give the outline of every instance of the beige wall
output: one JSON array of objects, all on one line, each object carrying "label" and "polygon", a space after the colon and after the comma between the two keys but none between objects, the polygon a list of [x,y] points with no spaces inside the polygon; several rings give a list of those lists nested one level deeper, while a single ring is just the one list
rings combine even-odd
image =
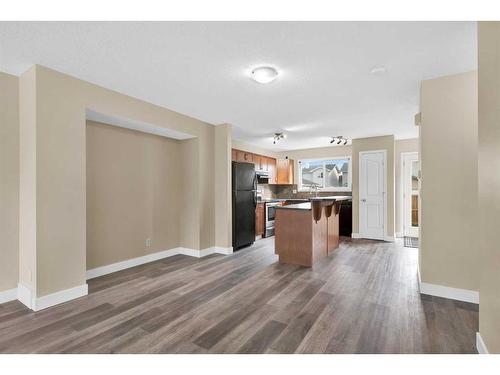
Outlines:
[{"label": "beige wall", "polygon": [[421,104],[422,122],[419,128],[421,147],[420,159],[421,163],[421,191],[420,262],[419,266],[422,282],[469,290],[478,290],[478,286],[477,211],[477,72],[470,72],[423,81],[421,85]]},{"label": "beige wall", "polygon": [[403,200],[402,196],[403,188],[402,174],[401,155],[402,153],[411,152],[418,152],[418,138],[413,139],[395,140],[395,157],[394,161],[395,167],[395,198],[396,202],[395,217],[395,233],[399,235],[403,235]]},{"label": "beige wall", "polygon": [[191,167],[182,169],[180,174],[182,190],[183,194],[180,196],[180,200],[182,209],[182,214],[179,218],[180,222],[179,226],[180,244],[181,247],[196,249],[200,248],[200,222],[198,219],[200,216],[200,207],[196,198],[200,196],[199,175],[199,167],[198,163],[199,157],[199,140],[197,138],[181,141],[181,151],[180,158],[184,160],[184,164]]},{"label": "beige wall", "polygon": [[500,55],[500,22],[479,22],[478,34],[479,64],[478,76],[479,98],[479,127],[478,131],[479,143],[478,169],[479,177],[479,231],[476,237],[479,241],[481,260],[480,265],[481,273],[480,283],[479,330],[482,338],[490,353],[500,353],[500,250],[497,233],[500,216]]},{"label": "beige wall", "polygon": [[[20,237],[26,236],[26,249],[34,241],[36,254],[28,257],[36,260],[36,297],[77,286],[85,283],[86,255],[86,221],[85,108],[108,115],[144,122],[189,134],[197,138],[181,143],[181,154],[187,155],[185,148],[196,149],[196,153],[189,153],[190,160],[186,173],[189,178],[190,186],[183,186],[184,195],[178,199],[186,204],[190,214],[183,216],[184,231],[180,230],[180,242],[196,249],[206,248],[215,244],[214,181],[214,126],[177,113],[77,79],[40,66],[36,66],[20,78],[25,84],[24,94],[20,94],[22,105],[21,118],[25,118],[26,140],[21,135],[22,155],[35,155],[30,160],[37,168],[27,162],[21,180],[21,194],[32,187],[31,195],[26,194],[31,204],[31,212],[36,212],[36,238],[29,230],[33,223],[27,215],[21,218],[21,225],[25,230]],[[27,128],[34,123],[36,127],[36,142],[29,142],[29,136],[33,136],[35,127]],[[36,101],[27,99],[27,93],[35,93]]]},{"label": "beige wall", "polygon": [[232,216],[226,213],[232,211],[231,174],[231,125],[227,124],[215,126],[215,144],[214,165],[217,166],[214,171],[215,175],[215,196],[214,203],[215,207],[214,211],[215,217],[215,246],[228,247],[232,246]]},{"label": "beige wall", "polygon": [[387,150],[387,156],[387,224],[386,235],[390,237],[394,237],[394,223],[395,201],[394,197],[395,191],[394,174],[394,135],[386,136],[368,138],[356,139],[352,140],[352,180],[353,190],[352,194],[353,198],[352,211],[353,224],[352,233],[359,233],[359,152],[363,151],[382,150]]},{"label": "beige wall", "polygon": [[0,292],[17,287],[18,280],[19,238],[19,131],[18,78],[4,73],[0,73],[0,189]]},{"label": "beige wall", "polygon": [[[180,155],[180,142],[172,139],[87,121],[86,138],[86,190],[87,204],[86,227],[87,252],[86,264],[89,269],[133,258],[179,246],[179,198],[181,186],[179,177],[182,166]],[[146,239],[151,239],[151,247],[146,247]]]},{"label": "beige wall", "polygon": [[19,283],[34,291],[36,290],[36,269],[37,213],[37,183],[36,178],[37,174],[36,165],[37,137],[36,119],[37,115],[36,68],[32,67],[19,78],[19,110],[20,132],[20,176],[19,197],[20,201],[19,222]]},{"label": "beige wall", "polygon": [[351,156],[352,152],[351,146],[330,146],[326,147],[305,149],[299,150],[295,150],[277,153],[279,158],[284,158],[288,156],[288,158],[294,160],[294,180],[297,184],[299,171],[298,164],[298,160],[317,158],[337,157],[346,156]]}]

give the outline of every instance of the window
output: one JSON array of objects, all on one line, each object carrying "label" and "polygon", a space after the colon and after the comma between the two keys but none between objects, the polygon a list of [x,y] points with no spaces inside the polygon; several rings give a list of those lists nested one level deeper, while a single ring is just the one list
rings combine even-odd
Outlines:
[{"label": "window", "polygon": [[316,188],[320,191],[351,191],[351,157],[339,157],[335,158],[318,159],[298,160],[299,172],[298,190],[307,191]]}]

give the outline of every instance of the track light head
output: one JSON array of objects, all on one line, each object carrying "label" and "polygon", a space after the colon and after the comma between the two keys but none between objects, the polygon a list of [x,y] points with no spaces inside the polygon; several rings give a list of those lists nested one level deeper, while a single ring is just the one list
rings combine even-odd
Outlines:
[{"label": "track light head", "polygon": [[275,133],[273,139],[273,144],[276,144],[276,142],[284,138],[285,138],[285,134],[282,132],[278,133]]},{"label": "track light head", "polygon": [[346,145],[349,141],[349,139],[342,136],[338,136],[334,137],[331,137],[330,144],[332,144],[341,145],[339,144]]}]

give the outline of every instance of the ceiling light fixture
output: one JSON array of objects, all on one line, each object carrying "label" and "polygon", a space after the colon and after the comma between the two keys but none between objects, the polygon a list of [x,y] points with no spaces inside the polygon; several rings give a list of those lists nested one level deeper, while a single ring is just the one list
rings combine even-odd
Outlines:
[{"label": "ceiling light fixture", "polygon": [[282,139],[285,138],[285,134],[282,132],[280,133],[275,133],[273,139],[273,144],[277,144],[275,143]]},{"label": "ceiling light fixture", "polygon": [[251,71],[251,75],[252,79],[259,83],[264,84],[270,83],[276,79],[278,75],[278,71],[274,68],[269,66],[262,66],[260,67],[255,68]]},{"label": "ceiling light fixture", "polygon": [[338,136],[334,137],[331,137],[330,145],[334,143],[338,145],[342,144],[345,145],[349,142],[349,139],[342,136]]}]

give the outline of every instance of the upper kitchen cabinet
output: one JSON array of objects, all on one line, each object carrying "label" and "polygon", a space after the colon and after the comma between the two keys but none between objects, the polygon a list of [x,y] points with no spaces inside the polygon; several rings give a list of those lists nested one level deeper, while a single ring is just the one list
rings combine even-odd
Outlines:
[{"label": "upper kitchen cabinet", "polygon": [[253,163],[253,155],[252,153],[238,150],[236,150],[236,155],[237,161],[242,162]]},{"label": "upper kitchen cabinet", "polygon": [[253,162],[255,166],[255,170],[258,171],[263,171],[262,159],[266,157],[262,157],[264,156],[254,154],[253,157]]},{"label": "upper kitchen cabinet", "polygon": [[293,160],[289,159],[278,159],[276,165],[277,185],[290,185],[294,183],[294,164]]},{"label": "upper kitchen cabinet", "polygon": [[293,160],[287,159],[276,160],[275,158],[267,157],[263,155],[260,155],[235,149],[232,149],[232,161],[254,163],[256,171],[268,172],[268,184],[275,185],[289,185],[294,183],[294,166]]},{"label": "upper kitchen cabinet", "polygon": [[272,158],[266,158],[266,169],[268,173],[269,178],[268,179],[268,184],[275,185],[279,182],[277,181],[276,166],[276,159]]}]

